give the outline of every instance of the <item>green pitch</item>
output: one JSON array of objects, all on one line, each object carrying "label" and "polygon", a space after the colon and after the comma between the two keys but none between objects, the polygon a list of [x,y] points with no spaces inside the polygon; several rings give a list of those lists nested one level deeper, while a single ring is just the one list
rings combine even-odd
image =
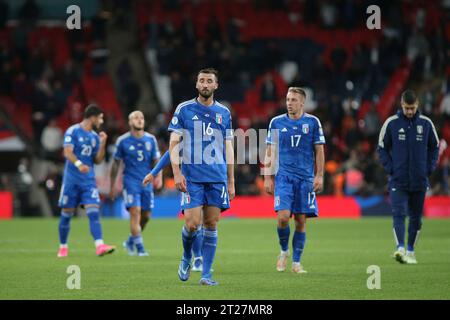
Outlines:
[{"label": "green pitch", "polygon": [[[0,222],[0,299],[248,299],[450,299],[450,220],[433,219],[425,220],[417,252],[418,265],[400,265],[389,256],[395,250],[390,218],[367,218],[356,220],[309,220],[307,226],[307,242],[302,261],[308,274],[293,274],[289,269],[282,274],[275,270],[276,257],[279,252],[275,220],[250,220],[224,219],[219,224],[219,245],[214,266],[215,278],[220,284],[216,287],[203,287],[198,284],[200,273],[192,273],[188,282],[180,282],[176,274],[181,254],[181,228],[183,220],[152,219],[144,233],[144,240],[151,257],[129,257],[120,245],[128,234],[128,221],[102,219],[105,242],[118,246],[116,253],[102,258],[95,256],[93,242],[90,235],[86,218],[73,219],[69,242],[70,248],[69,257],[65,259],[56,259],[58,244],[57,219],[20,219]],[[81,289],[69,290],[65,284],[69,276],[66,269],[71,265],[78,265],[81,271]],[[367,285],[369,265],[378,265],[381,271],[381,289],[368,290]]]}]

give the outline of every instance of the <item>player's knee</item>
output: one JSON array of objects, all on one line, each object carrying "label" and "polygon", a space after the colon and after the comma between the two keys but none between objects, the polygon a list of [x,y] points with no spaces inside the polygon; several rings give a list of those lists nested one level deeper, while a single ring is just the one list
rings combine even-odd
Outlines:
[{"label": "player's knee", "polygon": [[306,228],[306,223],[302,222],[298,223],[296,223],[296,231],[299,232],[305,232]]},{"label": "player's knee", "polygon": [[207,217],[205,215],[203,224],[205,227],[206,228],[211,229],[215,229],[217,225],[219,219],[218,216],[215,216]]},{"label": "player's knee", "polygon": [[197,224],[193,222],[189,221],[186,221],[186,229],[190,232],[195,232],[197,229]]},{"label": "player's knee", "polygon": [[204,223],[204,227],[207,229],[216,229],[217,225],[217,220],[208,220],[210,221],[205,221]]},{"label": "player's knee", "polygon": [[150,219],[151,215],[152,214],[148,211],[143,211],[141,214],[141,221],[146,222]]},{"label": "player's knee", "polygon": [[278,219],[278,223],[281,228],[284,228],[288,226],[289,225],[289,221],[290,217],[288,216],[279,216]]},{"label": "player's knee", "polygon": [[64,208],[63,210],[62,208],[62,213],[67,216],[73,216],[75,211],[75,209],[73,208]]}]

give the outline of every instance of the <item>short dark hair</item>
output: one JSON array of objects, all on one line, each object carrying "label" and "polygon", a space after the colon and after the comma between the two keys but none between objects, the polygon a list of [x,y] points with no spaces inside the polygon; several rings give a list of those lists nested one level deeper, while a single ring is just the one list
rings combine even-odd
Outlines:
[{"label": "short dark hair", "polygon": [[403,92],[401,96],[401,100],[405,103],[410,105],[416,103],[418,99],[414,91],[409,89]]},{"label": "short dark hair", "polygon": [[214,74],[216,78],[216,79],[218,83],[219,78],[219,74],[218,70],[217,70],[213,68],[205,68],[200,70],[199,70],[197,74],[197,78],[200,73],[210,74]]},{"label": "short dark hair", "polygon": [[84,111],[84,119],[87,119],[91,117],[92,116],[97,116],[103,113],[103,110],[95,104],[89,104]]}]

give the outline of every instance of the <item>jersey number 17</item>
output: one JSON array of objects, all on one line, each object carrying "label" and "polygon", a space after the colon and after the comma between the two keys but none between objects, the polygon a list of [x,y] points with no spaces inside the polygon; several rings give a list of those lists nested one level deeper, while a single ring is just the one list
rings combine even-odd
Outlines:
[{"label": "jersey number 17", "polygon": [[301,136],[302,135],[291,135],[291,147],[298,147],[300,142]]}]

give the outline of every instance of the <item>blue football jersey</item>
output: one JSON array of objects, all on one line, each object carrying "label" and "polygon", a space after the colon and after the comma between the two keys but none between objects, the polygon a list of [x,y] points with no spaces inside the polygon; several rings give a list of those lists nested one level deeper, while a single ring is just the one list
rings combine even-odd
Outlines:
[{"label": "blue football jersey", "polygon": [[278,145],[278,170],[276,175],[294,176],[309,181],[313,181],[314,177],[315,159],[315,144],[325,144],[325,140],[320,121],[317,117],[304,113],[300,118],[296,120],[289,118],[287,114],[274,117],[270,122],[268,135],[266,141],[267,144]]},{"label": "blue football jersey", "polygon": [[67,129],[64,138],[64,147],[71,145],[73,146],[73,152],[77,158],[84,164],[90,167],[89,172],[85,174],[80,172],[76,166],[70,161],[66,159],[65,165],[63,181],[64,184],[76,184],[85,185],[95,183],[94,162],[95,157],[99,149],[100,141],[98,134],[94,131],[87,131],[82,128],[80,124],[76,124]]},{"label": "blue football jersey", "polygon": [[152,134],[145,132],[141,138],[134,137],[129,131],[118,138],[116,144],[116,149],[113,158],[124,161],[124,181],[134,181],[140,185],[144,177],[151,171],[152,165],[152,161],[157,159],[160,157],[160,153],[156,138]]},{"label": "blue football jersey", "polygon": [[199,103],[195,98],[178,105],[169,126],[168,130],[183,135],[183,139],[181,143],[182,153],[182,164],[181,171],[188,181],[203,183],[210,182],[227,182],[227,173],[225,141],[233,138],[231,114],[227,107],[216,101],[210,106],[205,106]]}]

